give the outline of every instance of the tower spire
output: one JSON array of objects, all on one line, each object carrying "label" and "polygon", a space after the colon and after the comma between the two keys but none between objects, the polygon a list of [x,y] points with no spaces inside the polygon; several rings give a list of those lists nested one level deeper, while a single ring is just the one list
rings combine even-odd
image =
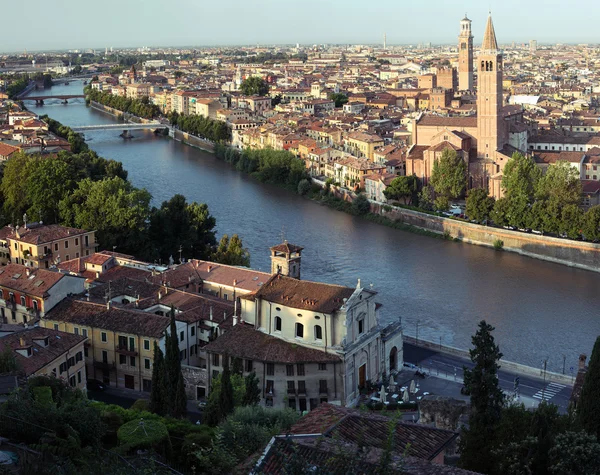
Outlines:
[{"label": "tower spire", "polygon": [[494,28],[491,15],[491,11],[488,18],[481,48],[484,51],[498,51],[498,46],[497,42]]}]

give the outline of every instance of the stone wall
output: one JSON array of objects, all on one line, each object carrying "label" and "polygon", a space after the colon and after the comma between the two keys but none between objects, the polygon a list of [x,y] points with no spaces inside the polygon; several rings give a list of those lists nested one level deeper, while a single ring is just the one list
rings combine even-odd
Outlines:
[{"label": "stone wall", "polygon": [[214,152],[214,144],[211,142],[194,136],[176,129],[171,129],[174,131],[170,134],[174,140],[179,141],[188,145],[210,152]]},{"label": "stone wall", "polygon": [[189,400],[197,400],[197,392],[196,388],[199,386],[206,388],[206,395],[208,395],[208,379],[207,370],[205,369],[192,366],[182,365],[182,374],[184,379],[186,395]]}]

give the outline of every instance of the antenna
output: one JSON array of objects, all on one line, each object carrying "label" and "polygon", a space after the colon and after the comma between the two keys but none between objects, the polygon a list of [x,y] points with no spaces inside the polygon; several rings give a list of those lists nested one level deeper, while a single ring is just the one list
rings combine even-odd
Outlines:
[{"label": "antenna", "polygon": [[282,225],[281,234],[281,241],[282,243],[285,242],[285,227],[286,226]]}]

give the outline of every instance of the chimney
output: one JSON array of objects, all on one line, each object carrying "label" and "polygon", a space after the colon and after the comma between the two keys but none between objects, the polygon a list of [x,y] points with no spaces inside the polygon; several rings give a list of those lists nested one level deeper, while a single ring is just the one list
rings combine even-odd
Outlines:
[{"label": "chimney", "polygon": [[160,301],[162,297],[162,293],[160,290],[158,293],[158,300]]},{"label": "chimney", "polygon": [[237,286],[237,281],[238,280],[234,279],[233,284],[234,287]]},{"label": "chimney", "polygon": [[112,306],[112,301],[110,300],[108,300],[106,304],[107,311],[108,310],[110,310]]},{"label": "chimney", "polygon": [[578,368],[580,371],[585,369],[585,365],[587,357],[587,355],[583,354],[582,353],[579,357],[579,366]]},{"label": "chimney", "polygon": [[359,277],[357,284],[357,289],[361,289],[361,280]]},{"label": "chimney", "polygon": [[27,268],[26,271],[26,276],[29,277],[31,273],[31,272],[29,268]]},{"label": "chimney", "polygon": [[21,347],[25,347],[26,345],[25,339],[22,337],[20,337],[19,342]]},{"label": "chimney", "polygon": [[213,319],[213,307],[211,304],[210,309],[210,311],[209,316],[211,322]]},{"label": "chimney", "polygon": [[234,314],[233,317],[233,326],[237,325],[238,321],[238,316]]},{"label": "chimney", "polygon": [[212,267],[210,264],[207,269],[207,272],[210,273],[212,269]]}]

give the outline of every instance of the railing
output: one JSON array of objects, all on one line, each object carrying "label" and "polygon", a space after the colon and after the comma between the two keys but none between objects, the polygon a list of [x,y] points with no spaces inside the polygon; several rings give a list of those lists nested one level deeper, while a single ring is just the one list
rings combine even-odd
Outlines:
[{"label": "railing", "polygon": [[105,369],[112,370],[116,368],[115,362],[111,363],[102,361],[93,361],[93,366],[100,369]]},{"label": "railing", "polygon": [[118,353],[124,354],[132,356],[137,356],[138,352],[134,349],[129,348],[127,345],[118,345],[116,349]]}]

